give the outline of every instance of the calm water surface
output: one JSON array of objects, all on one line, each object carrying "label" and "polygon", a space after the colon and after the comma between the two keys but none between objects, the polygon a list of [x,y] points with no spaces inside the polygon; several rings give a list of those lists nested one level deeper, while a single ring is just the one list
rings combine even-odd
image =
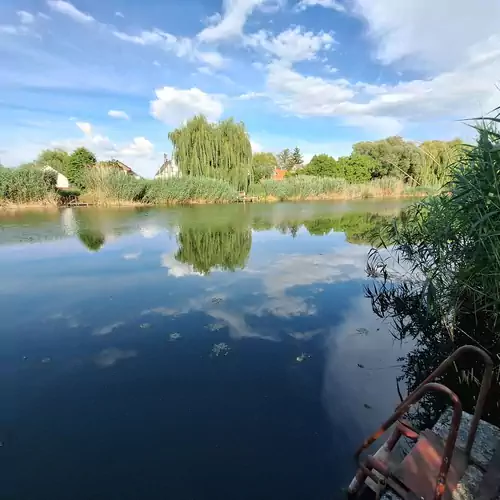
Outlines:
[{"label": "calm water surface", "polygon": [[370,228],[402,208],[397,202],[350,202],[122,210],[65,209],[60,212],[0,215],[0,302],[1,306],[0,347],[0,499],[122,499],[218,500],[223,499],[338,499],[354,472],[353,450],[388,415],[398,400],[395,380],[399,373],[397,358],[408,349],[393,341],[386,324],[377,319],[363,293]]}]

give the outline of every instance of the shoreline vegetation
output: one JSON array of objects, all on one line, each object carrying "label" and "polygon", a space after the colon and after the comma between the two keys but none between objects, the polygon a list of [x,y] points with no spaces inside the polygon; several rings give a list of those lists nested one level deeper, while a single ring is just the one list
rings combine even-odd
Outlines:
[{"label": "shoreline vegetation", "polygon": [[172,160],[165,159],[154,180],[140,178],[131,168],[117,160],[99,161],[92,152],[82,147],[70,153],[58,149],[42,151],[34,161],[15,168],[0,167],[0,208],[68,205],[68,201],[97,206],[130,205],[164,205],[238,202],[243,201],[271,202],[275,201],[342,200],[370,198],[422,197],[439,192],[439,188],[449,179],[451,167],[462,155],[463,145],[460,140],[446,141],[426,141],[420,144],[397,137],[354,144],[351,155],[336,159],[326,154],[314,155],[309,163],[305,164],[299,148],[286,149],[278,154],[267,152],[253,153],[249,136],[243,123],[228,119],[213,124],[200,114],[168,134],[173,147]]},{"label": "shoreline vegetation", "polygon": [[[245,198],[237,191],[231,189],[231,186],[220,183],[214,186],[209,186],[200,178],[196,184],[187,179],[182,182],[173,182],[169,180],[150,181],[146,187],[144,196],[128,196],[120,194],[107,194],[102,189],[87,192],[78,197],[80,202],[89,206],[100,207],[166,206],[185,205],[221,204],[245,202]],[[396,181],[393,186],[385,187],[376,182],[340,186],[336,189],[322,191],[321,180],[316,183],[316,178],[308,178],[302,185],[300,177],[290,181],[269,181],[263,189],[255,189],[246,194],[247,201],[259,203],[274,203],[286,201],[331,201],[354,200],[374,198],[423,198],[438,191],[433,187],[410,188]],[[61,195],[56,191],[46,196],[34,197],[22,202],[0,200],[0,210],[55,209],[69,205],[65,200],[67,196]],[[200,193],[198,183],[209,188]]]},{"label": "shoreline vegetation", "polygon": [[[155,206],[238,203],[246,199],[256,202],[268,203],[286,201],[348,200],[354,199],[423,197],[437,192],[436,188],[412,187],[395,178],[384,178],[358,184],[351,184],[342,179],[308,176],[293,176],[280,181],[267,179],[250,186],[244,197],[238,190],[225,181],[203,177],[184,177],[150,180],[138,179],[102,168],[93,168],[87,176],[87,188],[83,194],[76,193],[80,202],[92,206],[100,207],[115,206]],[[60,192],[51,184],[46,172],[32,171],[20,180],[21,188],[14,183],[10,186],[11,196],[6,199],[0,198],[0,210],[12,210],[46,208],[56,208],[67,205],[67,197],[75,192]]]}]

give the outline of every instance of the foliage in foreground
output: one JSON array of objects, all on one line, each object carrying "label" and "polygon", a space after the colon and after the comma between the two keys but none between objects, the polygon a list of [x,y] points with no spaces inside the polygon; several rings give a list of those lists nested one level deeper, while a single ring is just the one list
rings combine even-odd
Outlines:
[{"label": "foliage in foreground", "polygon": [[[405,361],[402,369],[411,391],[423,380],[422,373],[428,373],[458,347],[465,344],[474,344],[487,350],[496,363],[497,382],[492,389],[493,394],[499,395],[500,324],[498,320],[500,311],[500,135],[492,125],[500,121],[497,117],[486,118],[477,126],[478,136],[476,144],[463,149],[458,161],[453,167],[451,180],[443,193],[418,203],[404,212],[400,221],[387,226],[383,232],[384,247],[372,250],[368,264],[369,273],[379,279],[366,290],[375,311],[379,316],[392,319],[395,336],[402,340],[408,337],[415,339],[416,348]],[[483,365],[472,355],[459,364],[461,376],[450,373],[444,380],[466,401],[465,408],[470,410],[478,391],[474,383],[469,389],[470,382],[479,380]],[[418,418],[433,417],[437,406],[427,399]],[[488,408],[487,416],[500,418],[498,406],[493,405]]]}]

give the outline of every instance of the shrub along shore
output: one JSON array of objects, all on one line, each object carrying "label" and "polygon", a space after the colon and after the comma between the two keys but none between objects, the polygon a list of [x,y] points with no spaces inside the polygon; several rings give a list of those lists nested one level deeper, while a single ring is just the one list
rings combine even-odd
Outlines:
[{"label": "shrub along shore", "polygon": [[[227,181],[205,177],[176,177],[168,179],[147,180],[135,178],[110,169],[96,167],[89,170],[86,177],[86,188],[77,194],[80,202],[96,206],[127,205],[158,205],[220,203],[232,203],[242,201],[242,194]],[[379,179],[359,184],[349,184],[345,180],[328,177],[297,176],[280,180],[265,180],[257,184],[251,184],[245,195],[253,201],[268,202],[294,200],[335,200],[368,198],[424,196],[432,192],[432,188],[411,188],[398,179],[389,178]],[[54,179],[49,173],[37,170],[12,169],[1,169],[0,174],[0,204],[1,208],[46,207],[55,207],[66,204],[67,193],[57,190]]]}]

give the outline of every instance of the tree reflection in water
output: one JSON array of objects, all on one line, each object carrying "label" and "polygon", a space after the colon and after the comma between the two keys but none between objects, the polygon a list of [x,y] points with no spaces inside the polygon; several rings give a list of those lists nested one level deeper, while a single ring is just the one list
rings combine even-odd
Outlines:
[{"label": "tree reflection in water", "polygon": [[212,269],[217,269],[233,271],[237,269],[243,269],[247,262],[250,252],[252,241],[252,237],[250,229],[232,227],[216,228],[204,228],[200,227],[186,228],[181,227],[177,239],[179,247],[175,255],[177,261],[192,265],[194,270],[203,274],[208,274]]},{"label": "tree reflection in water", "polygon": [[97,252],[101,249],[105,242],[105,238],[104,234],[100,231],[96,229],[84,228],[78,228],[77,233],[78,237],[85,247],[90,251]]}]

